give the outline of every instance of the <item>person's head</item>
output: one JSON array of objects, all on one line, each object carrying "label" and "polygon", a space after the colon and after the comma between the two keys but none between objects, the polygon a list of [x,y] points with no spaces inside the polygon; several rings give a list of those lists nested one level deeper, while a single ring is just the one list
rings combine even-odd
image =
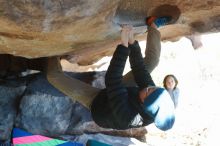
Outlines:
[{"label": "person's head", "polygon": [[174,75],[170,74],[168,75],[166,75],[163,81],[163,84],[164,88],[168,89],[172,89],[172,90],[176,88],[178,84],[178,80],[177,79]]},{"label": "person's head", "polygon": [[[154,121],[155,126],[160,129],[164,131],[170,129],[171,129],[174,123],[175,119],[174,110],[175,112],[174,104],[169,94],[166,89],[158,87],[152,86],[154,87],[150,87],[142,89],[139,93],[140,98],[144,98],[140,100],[142,100],[143,101],[144,113],[151,117]],[[142,97],[145,95],[145,98]]]}]

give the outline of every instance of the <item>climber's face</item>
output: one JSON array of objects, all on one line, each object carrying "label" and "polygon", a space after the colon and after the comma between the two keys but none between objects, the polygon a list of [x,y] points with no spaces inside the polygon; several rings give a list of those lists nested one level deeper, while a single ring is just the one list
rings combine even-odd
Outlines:
[{"label": "climber's face", "polygon": [[157,87],[153,86],[149,87],[147,87],[143,89],[140,91],[139,92],[139,97],[142,102],[144,102],[144,99],[148,98],[146,97],[148,96],[155,90],[156,90]]}]

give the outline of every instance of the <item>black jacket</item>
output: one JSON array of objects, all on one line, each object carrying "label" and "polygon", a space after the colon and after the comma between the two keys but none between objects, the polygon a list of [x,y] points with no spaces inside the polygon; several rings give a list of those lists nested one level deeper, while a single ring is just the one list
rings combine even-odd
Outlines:
[{"label": "black jacket", "polygon": [[[128,48],[122,45],[118,45],[114,53],[108,69],[106,75],[105,79],[106,89],[101,90],[94,100],[91,106],[91,111],[93,119],[98,125],[105,128],[122,129],[127,129],[129,128],[145,126],[153,122],[153,118],[144,113],[144,110],[140,101],[139,102],[138,94],[139,90],[149,86],[153,86],[155,85],[149,73],[145,67],[144,62],[139,45],[137,41],[136,42],[128,47]],[[122,76],[126,61],[128,55],[133,75],[138,86],[139,87],[125,87],[122,82]]]}]

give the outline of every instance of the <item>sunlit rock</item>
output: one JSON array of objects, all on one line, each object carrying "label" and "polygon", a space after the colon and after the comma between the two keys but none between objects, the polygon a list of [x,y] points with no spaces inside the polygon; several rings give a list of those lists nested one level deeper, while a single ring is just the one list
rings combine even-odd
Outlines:
[{"label": "sunlit rock", "polygon": [[134,25],[137,33],[140,34],[136,37],[139,39],[144,39],[146,34],[141,34],[147,30],[144,22],[145,17],[149,15],[172,15],[176,21],[175,24],[162,28],[161,31],[163,39],[170,39],[186,35],[190,35],[196,33],[201,33],[218,32],[220,29],[220,1],[201,0],[188,1],[166,0],[113,0],[115,1],[109,0],[61,0],[57,1],[47,0],[22,0],[18,1],[14,0],[0,0],[0,53],[9,54],[31,58],[45,57],[58,55],[71,54],[72,61],[81,64],[90,64],[94,61],[104,56],[109,55],[112,53],[115,46],[119,41],[120,24],[128,23]]}]

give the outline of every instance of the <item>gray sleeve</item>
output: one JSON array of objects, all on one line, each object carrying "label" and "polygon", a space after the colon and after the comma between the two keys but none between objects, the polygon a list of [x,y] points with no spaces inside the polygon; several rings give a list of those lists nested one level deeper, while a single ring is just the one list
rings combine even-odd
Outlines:
[{"label": "gray sleeve", "polygon": [[178,105],[179,96],[180,92],[178,88],[177,88],[173,91],[174,95],[174,101],[175,109]]},{"label": "gray sleeve", "polygon": [[180,92],[178,88],[173,89],[175,90],[167,90],[169,93],[171,97],[175,107],[175,109],[178,105],[179,96],[179,92]]}]

